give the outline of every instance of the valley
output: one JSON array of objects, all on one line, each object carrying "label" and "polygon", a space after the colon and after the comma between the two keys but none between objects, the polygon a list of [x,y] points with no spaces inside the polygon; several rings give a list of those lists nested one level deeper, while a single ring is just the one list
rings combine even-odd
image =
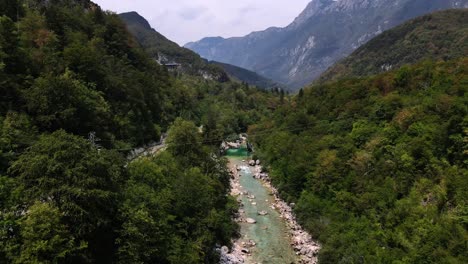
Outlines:
[{"label": "valley", "polygon": [[[397,264],[468,263],[468,0],[312,0],[291,24],[232,38],[205,38],[182,47],[157,31],[161,24],[171,20],[175,35],[182,26],[207,35],[218,26],[197,28],[194,21],[215,21],[224,11],[235,17],[222,32],[229,32],[251,13],[266,15],[259,0],[252,7],[234,1],[232,9],[199,0],[170,2],[86,0],[0,0],[0,263],[10,264],[102,264],[301,264],[370,263]],[[269,13],[292,3],[270,2]],[[145,18],[139,12],[155,14]],[[108,12],[100,4],[112,7]]]}]

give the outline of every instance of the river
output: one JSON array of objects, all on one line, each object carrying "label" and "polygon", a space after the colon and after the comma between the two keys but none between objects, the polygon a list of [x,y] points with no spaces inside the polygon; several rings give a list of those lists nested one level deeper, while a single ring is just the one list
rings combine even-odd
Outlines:
[{"label": "river", "polygon": [[[241,211],[241,216],[245,219],[250,218],[256,220],[256,224],[249,224],[244,221],[240,222],[240,230],[241,238],[237,242],[241,247],[249,250],[249,254],[244,254],[245,263],[263,263],[282,264],[297,263],[298,259],[291,245],[291,240],[286,222],[281,216],[279,212],[272,206],[275,199],[270,190],[261,181],[254,178],[253,167],[248,166],[243,160],[248,160],[247,152],[243,149],[237,150],[229,150],[227,155],[231,167],[237,166],[240,168],[238,180],[238,189],[242,194],[237,197],[242,202]],[[268,214],[264,216],[257,214],[263,211]],[[256,246],[250,247],[252,240]]]}]

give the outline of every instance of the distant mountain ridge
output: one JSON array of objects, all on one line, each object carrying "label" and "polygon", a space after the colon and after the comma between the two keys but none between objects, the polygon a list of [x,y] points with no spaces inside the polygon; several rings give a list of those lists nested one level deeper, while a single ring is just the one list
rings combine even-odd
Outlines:
[{"label": "distant mountain ridge", "polygon": [[264,77],[260,75],[255,72],[239,67],[230,64],[220,63],[222,62],[211,61],[210,63],[218,66],[224,69],[229,76],[229,77],[238,81],[243,82],[262,88],[266,89],[279,88],[283,89],[283,86],[272,80]]},{"label": "distant mountain ridge", "polygon": [[156,60],[161,64],[180,64],[183,71],[189,74],[203,76],[221,81],[227,81],[228,79],[227,75],[221,68],[209,64],[207,60],[203,59],[197,54],[189,49],[183,48],[174,42],[168,39],[151,27],[151,26],[147,20],[136,12],[126,12],[118,15],[125,23],[130,32],[150,56]]},{"label": "distant mountain ridge", "polygon": [[363,44],[384,31],[415,17],[439,10],[454,8],[468,8],[468,0],[396,0],[392,1],[382,0],[312,0],[305,9],[291,24],[284,28],[273,27],[259,32],[254,32],[246,36],[225,39],[218,37],[205,38],[197,42],[187,43],[186,47],[196,52],[206,59],[218,61],[231,64],[257,72],[264,76],[288,85],[293,90],[300,88],[315,79],[334,63],[348,55]]},{"label": "distant mountain ridge", "polygon": [[419,17],[385,32],[371,40],[358,49],[349,56],[331,67],[317,80],[321,82],[333,80],[354,76],[367,76],[398,68],[406,64],[414,64],[423,59],[438,60],[449,60],[463,57],[468,55],[468,9],[462,9],[460,10],[450,10],[442,11]]},{"label": "distant mountain ridge", "polygon": [[227,81],[230,77],[236,80],[260,87],[265,89],[278,86],[276,83],[256,73],[235,66],[222,63],[210,62],[194,52],[186,48],[181,47],[176,43],[168,39],[151,27],[148,21],[136,12],[120,13],[120,18],[125,22],[129,31],[137,40],[144,49],[156,60],[161,64],[165,64],[180,65],[182,72],[192,75],[202,76],[206,78],[215,79],[219,81]]}]

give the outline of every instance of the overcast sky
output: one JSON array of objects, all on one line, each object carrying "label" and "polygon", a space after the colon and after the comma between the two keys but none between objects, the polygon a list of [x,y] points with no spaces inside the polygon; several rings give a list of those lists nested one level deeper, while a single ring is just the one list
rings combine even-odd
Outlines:
[{"label": "overcast sky", "polygon": [[110,10],[118,13],[132,11],[136,11],[141,15],[145,17],[155,29],[170,39],[182,45],[190,41],[196,41],[204,37],[213,36],[231,37],[236,36],[243,36],[253,31],[263,30],[272,26],[277,26],[282,27],[288,25],[306,6],[311,0],[92,0],[106,10]]}]

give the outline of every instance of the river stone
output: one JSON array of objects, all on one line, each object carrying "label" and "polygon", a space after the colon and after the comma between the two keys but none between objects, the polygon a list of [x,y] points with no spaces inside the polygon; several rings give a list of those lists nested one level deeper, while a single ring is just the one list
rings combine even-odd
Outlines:
[{"label": "river stone", "polygon": [[259,210],[258,215],[264,216],[268,215],[268,212],[263,210],[261,211],[260,212]]},{"label": "river stone", "polygon": [[255,219],[251,218],[246,218],[246,223],[251,224],[256,224],[257,221]]},{"label": "river stone", "polygon": [[229,248],[227,246],[223,246],[222,248],[221,246],[221,252],[224,254],[228,254],[229,252]]}]

